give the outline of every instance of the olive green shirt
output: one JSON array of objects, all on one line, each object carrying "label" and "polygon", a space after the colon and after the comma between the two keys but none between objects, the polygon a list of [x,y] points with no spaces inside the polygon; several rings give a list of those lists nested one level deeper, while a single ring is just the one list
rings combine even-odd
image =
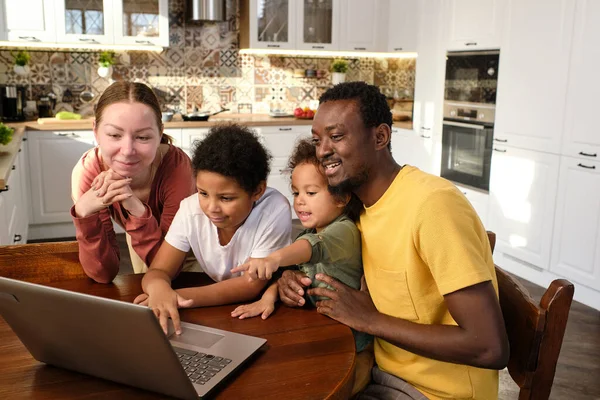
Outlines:
[{"label": "olive green shirt", "polygon": [[[312,246],[312,255],[310,261],[299,265],[298,268],[308,276],[312,281],[311,287],[326,287],[333,289],[325,283],[314,279],[317,273],[324,273],[355,289],[360,289],[362,275],[363,275],[360,232],[353,221],[345,215],[342,214],[317,234],[316,229],[307,229],[300,233],[296,240],[306,239]],[[357,351],[361,351],[368,343],[372,341],[372,337],[363,333],[354,331]],[[318,296],[307,296],[313,306],[318,300],[325,299]]]}]

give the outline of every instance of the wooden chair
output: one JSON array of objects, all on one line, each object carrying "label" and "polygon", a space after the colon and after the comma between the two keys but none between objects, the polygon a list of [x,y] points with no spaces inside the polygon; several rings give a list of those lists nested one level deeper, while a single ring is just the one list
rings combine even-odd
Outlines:
[{"label": "wooden chair", "polygon": [[86,277],[79,260],[77,240],[67,242],[58,242],[31,244],[25,244],[5,246],[0,246],[0,276],[41,284],[58,281]]},{"label": "wooden chair", "polygon": [[[549,398],[554,378],[557,363],[566,327],[569,312],[574,292],[574,287],[572,283],[564,279],[554,280],[547,289],[538,305],[531,297],[525,287],[503,270],[496,266],[496,271],[498,282],[499,298],[510,345],[510,356],[508,366],[509,373],[520,389],[519,400],[545,400]],[[488,232],[491,247],[494,251],[496,238],[494,232]]]}]

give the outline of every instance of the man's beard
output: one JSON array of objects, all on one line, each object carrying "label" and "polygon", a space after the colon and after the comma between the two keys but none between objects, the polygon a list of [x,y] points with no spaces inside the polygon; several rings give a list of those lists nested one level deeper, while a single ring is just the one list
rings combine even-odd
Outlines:
[{"label": "man's beard", "polygon": [[328,184],[329,189],[331,194],[346,194],[354,192],[358,189],[368,181],[369,175],[368,170],[365,168],[360,171],[356,176],[349,178],[335,185]]}]

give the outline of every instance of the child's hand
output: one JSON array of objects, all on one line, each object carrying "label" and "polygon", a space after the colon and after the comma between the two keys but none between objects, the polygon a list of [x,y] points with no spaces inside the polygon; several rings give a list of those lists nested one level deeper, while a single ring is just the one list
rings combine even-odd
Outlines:
[{"label": "child's hand", "polygon": [[271,257],[267,257],[265,258],[250,258],[243,264],[236,267],[231,270],[232,273],[246,271],[246,275],[248,276],[250,281],[258,279],[262,280],[266,280],[271,279],[273,273],[278,269],[279,265],[278,261]]},{"label": "child's hand", "polygon": [[154,291],[149,294],[147,300],[148,307],[151,308],[157,318],[165,334],[168,334],[168,317],[172,319],[176,334],[181,334],[181,326],[178,308],[182,308],[191,307],[193,302],[191,299],[186,299],[181,296],[175,291],[169,287],[164,289]]},{"label": "child's hand", "polygon": [[264,299],[260,300],[250,304],[238,306],[235,310],[231,312],[231,317],[239,317],[239,319],[251,318],[262,314],[261,317],[263,320],[267,318],[271,315],[274,310],[274,302]]}]

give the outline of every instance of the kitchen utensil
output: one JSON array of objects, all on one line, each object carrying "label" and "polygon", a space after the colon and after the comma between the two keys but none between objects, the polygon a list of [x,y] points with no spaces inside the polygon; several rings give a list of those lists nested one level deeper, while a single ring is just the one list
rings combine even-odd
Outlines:
[{"label": "kitchen utensil", "polygon": [[88,69],[85,65],[84,68],[84,72],[86,84],[84,91],[82,91],[79,97],[82,103],[86,104],[90,102],[94,99],[95,95],[91,90],[91,88],[88,84]]},{"label": "kitchen utensil", "polygon": [[223,108],[217,112],[211,113],[207,111],[196,111],[189,114],[182,114],[182,117],[184,121],[208,121],[209,117],[221,113],[225,111],[229,111],[229,109],[225,108]]},{"label": "kitchen utensil", "polygon": [[162,122],[169,122],[172,120],[174,113],[171,111],[165,111],[167,112],[162,112]]}]

